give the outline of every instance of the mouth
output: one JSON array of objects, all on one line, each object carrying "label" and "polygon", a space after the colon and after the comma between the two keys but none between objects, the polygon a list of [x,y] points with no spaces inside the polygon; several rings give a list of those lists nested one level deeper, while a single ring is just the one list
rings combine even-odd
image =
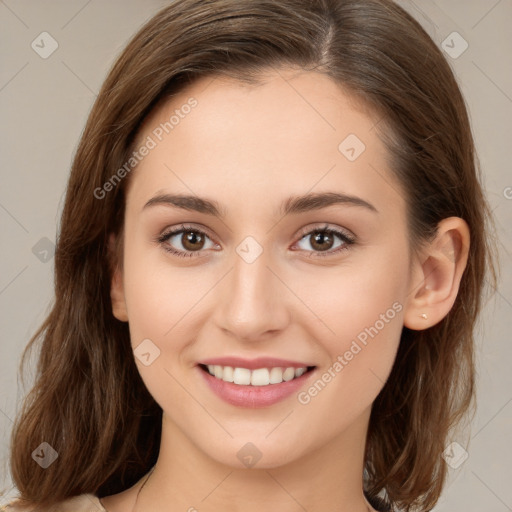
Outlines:
[{"label": "mouth", "polygon": [[224,357],[203,360],[199,362],[196,367],[203,381],[213,394],[225,402],[233,406],[245,408],[264,408],[285,400],[297,393],[313,379],[317,367],[308,363],[281,359],[272,357],[261,357],[249,360],[244,358],[234,357]]},{"label": "mouth", "polygon": [[227,366],[216,364],[199,364],[198,366],[204,371],[216,379],[240,386],[246,386],[263,387],[276,385],[294,380],[301,377],[305,374],[314,370],[316,366],[273,366],[256,368],[252,369],[241,366]]}]

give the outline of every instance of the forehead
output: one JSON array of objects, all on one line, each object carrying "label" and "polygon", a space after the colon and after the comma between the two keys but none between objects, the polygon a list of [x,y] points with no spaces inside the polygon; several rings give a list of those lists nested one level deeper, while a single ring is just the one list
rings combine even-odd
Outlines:
[{"label": "forehead", "polygon": [[250,85],[225,77],[203,77],[157,107],[145,121],[138,135],[136,148],[150,138],[155,146],[138,165],[131,179],[132,199],[139,202],[148,196],[164,189],[207,196],[214,194],[220,203],[233,201],[233,190],[245,206],[266,204],[284,196],[304,194],[308,190],[320,191],[331,189],[359,195],[364,191],[379,202],[385,202],[398,195],[399,186],[388,168],[388,154],[375,128],[380,118],[328,77],[320,73],[289,70],[281,70],[266,74],[258,85]]},{"label": "forehead", "polygon": [[[324,74],[286,68],[265,73],[257,79],[258,83],[250,84],[224,76],[208,76],[200,78],[187,87],[158,105],[146,119],[138,137],[139,141],[147,133],[171,120],[173,133],[183,131],[182,122],[186,117],[192,118],[185,124],[192,125],[197,137],[205,135],[212,140],[235,128],[244,132],[239,134],[259,135],[254,141],[259,144],[265,139],[274,139],[277,135],[280,144],[311,133],[341,136],[340,130],[348,129],[362,137],[381,120],[367,105]],[[198,103],[189,116],[188,104],[192,98]],[[298,126],[295,122],[299,117],[302,121]],[[210,132],[210,128],[215,128],[215,133]]]}]

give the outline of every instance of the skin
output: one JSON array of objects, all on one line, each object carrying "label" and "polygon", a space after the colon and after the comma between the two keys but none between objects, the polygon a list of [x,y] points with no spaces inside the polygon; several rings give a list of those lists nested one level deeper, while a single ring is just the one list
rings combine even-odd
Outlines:
[{"label": "skin", "polygon": [[[146,387],[164,410],[161,449],[156,467],[139,496],[136,510],[258,511],[263,510],[364,512],[369,509],[362,492],[364,447],[371,406],[391,371],[403,326],[422,330],[440,321],[453,305],[467,258],[469,231],[464,221],[455,217],[440,222],[437,239],[417,252],[410,249],[404,193],[387,165],[387,154],[374,126],[378,120],[323,74],[286,69],[267,73],[263,85],[249,86],[227,78],[202,78],[155,110],[141,128],[138,145],[192,96],[199,102],[143,159],[129,178],[122,260],[113,276],[111,293],[114,316],[129,323],[133,348],[149,337],[161,353],[148,367],[135,359]],[[210,392],[196,365],[203,358],[233,355],[250,359],[264,355],[307,362],[317,367],[305,390],[331,366],[365,328],[374,325],[396,303],[402,308],[306,406],[298,402],[296,394],[267,408],[251,409],[229,405]],[[278,213],[279,204],[292,195],[337,191],[368,201],[377,211],[351,204],[338,204],[307,212],[283,216]],[[223,219],[162,204],[143,208],[152,197],[165,193],[191,194],[217,201],[226,214]],[[186,242],[180,233],[163,243],[154,240],[166,230],[185,222],[209,234],[192,257],[181,258],[164,251],[166,245],[182,251]],[[325,225],[352,234],[356,241],[341,252],[333,253],[343,242],[335,236],[330,255],[323,258],[309,233]],[[143,480],[130,489],[101,500],[108,512],[130,512]],[[367,148],[353,163],[337,149],[348,134],[356,134]],[[250,235],[262,246],[263,253],[249,265],[235,250]],[[236,454],[249,441],[263,454],[255,467],[246,468]]]}]

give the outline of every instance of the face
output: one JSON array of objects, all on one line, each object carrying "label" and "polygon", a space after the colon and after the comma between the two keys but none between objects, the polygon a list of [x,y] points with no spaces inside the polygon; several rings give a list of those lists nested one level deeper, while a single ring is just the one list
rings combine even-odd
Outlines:
[{"label": "face", "polygon": [[136,363],[147,388],[164,411],[164,424],[181,433],[211,459],[233,466],[243,465],[236,453],[249,441],[263,454],[259,467],[283,465],[339,439],[368,417],[373,402],[392,369],[413,284],[405,202],[401,189],[388,166],[386,151],[374,128],[379,119],[361,108],[330,79],[318,73],[284,71],[266,76],[263,85],[250,86],[225,78],[203,78],[158,108],[145,122],[137,141],[141,161],[130,176],[126,204],[123,262],[113,281],[113,309],[117,318],[128,321]]}]

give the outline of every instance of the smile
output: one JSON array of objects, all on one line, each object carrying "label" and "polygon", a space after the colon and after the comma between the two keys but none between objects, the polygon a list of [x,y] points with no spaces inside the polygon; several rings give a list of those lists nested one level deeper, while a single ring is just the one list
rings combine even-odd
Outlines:
[{"label": "smile", "polygon": [[301,376],[314,367],[277,367],[250,369],[242,367],[238,367],[215,365],[199,365],[206,371],[217,379],[230,383],[243,386],[266,386],[278,384],[292,380]]},{"label": "smile", "polygon": [[223,401],[234,406],[246,408],[259,408],[268,407],[294,395],[310,381],[316,372],[316,366],[312,366],[304,362],[286,360],[269,357],[262,357],[251,360],[235,357],[224,357],[205,360],[201,361],[196,367],[201,379],[214,394]]}]

